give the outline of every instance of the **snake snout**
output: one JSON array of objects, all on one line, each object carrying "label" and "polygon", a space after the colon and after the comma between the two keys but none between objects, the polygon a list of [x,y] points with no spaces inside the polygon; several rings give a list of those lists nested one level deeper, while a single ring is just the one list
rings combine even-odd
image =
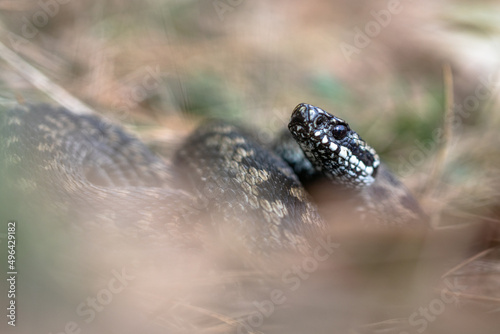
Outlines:
[{"label": "snake snout", "polygon": [[296,106],[292,113],[291,117],[290,124],[294,123],[299,125],[302,124],[302,125],[308,122],[309,122],[309,105],[305,104],[306,103],[301,103]]},{"label": "snake snout", "polygon": [[293,111],[291,116],[290,125],[298,125],[305,126],[309,124],[314,120],[318,113],[318,112],[315,107],[309,104],[303,103],[301,103],[297,105]]}]

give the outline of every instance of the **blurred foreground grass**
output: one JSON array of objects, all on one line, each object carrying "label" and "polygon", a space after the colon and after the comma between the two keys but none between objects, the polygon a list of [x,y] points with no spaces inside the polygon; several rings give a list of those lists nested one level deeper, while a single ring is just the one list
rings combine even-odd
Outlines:
[{"label": "blurred foreground grass", "polygon": [[[436,234],[420,244],[407,236],[387,237],[388,246],[363,249],[371,240],[349,232],[343,236],[361,255],[351,252],[343,264],[322,269],[291,299],[289,308],[280,308],[254,333],[302,333],[312,327],[318,332],[418,332],[493,332],[499,328],[493,319],[500,307],[500,285],[498,253],[500,210],[500,138],[497,133],[500,125],[497,83],[500,27],[498,5],[494,2],[430,1],[404,2],[400,13],[391,16],[390,22],[350,59],[342,52],[341,43],[355,44],[356,32],[375,20],[373,13],[388,9],[385,1],[246,2],[242,1],[131,1],[119,0],[75,2],[0,1],[1,42],[85,104],[129,127],[151,143],[171,149],[205,117],[223,117],[253,128],[265,142],[284,126],[293,107],[300,102],[313,103],[347,120],[382,156],[391,167],[420,198],[425,210],[432,218]],[[153,332],[233,332],[256,308],[250,303],[224,305],[211,294],[193,299],[206,306],[202,317],[195,305],[155,294],[153,287],[167,294],[178,287],[161,282],[169,267],[146,271],[155,284],[143,279],[134,292],[119,303],[126,311],[115,305],[116,316],[105,314],[93,330],[108,332],[148,328]],[[48,320],[53,329],[62,328],[74,312],[73,296],[58,295],[52,301],[49,297],[59,286],[50,284],[57,274],[43,269],[51,254],[67,247],[52,234],[26,233],[35,253],[45,254],[32,263],[31,277],[24,277],[25,287],[38,281],[32,278],[40,274],[43,288],[29,291],[40,300],[35,305],[47,304],[47,312],[31,325],[32,330]],[[4,101],[52,102],[52,92],[36,89],[18,70],[0,61],[0,98]],[[454,82],[455,112],[444,160],[438,158],[445,141],[439,134],[445,121],[443,65],[451,66]],[[79,301],[106,277],[106,261],[88,270],[80,268],[80,278],[60,276],[56,281],[74,285]],[[243,273],[221,273],[222,283],[208,273],[205,281],[191,272],[185,274],[185,281],[197,287],[190,292],[225,289],[226,282]],[[440,299],[446,279],[459,280],[464,289],[453,292],[465,308],[456,308]],[[245,287],[264,280],[259,272],[252,272],[250,282],[235,280],[234,302]],[[139,300],[143,313],[135,323],[132,316],[121,324],[122,315],[137,311],[130,306]],[[419,313],[421,307],[434,310],[432,322]],[[192,323],[168,318],[171,313],[185,315]],[[414,258],[407,262],[397,257],[413,251]],[[82,289],[85,274],[96,280]],[[67,313],[59,319],[55,315],[68,305]],[[386,237],[371,236],[383,245]],[[41,234],[47,243],[37,246]],[[476,255],[471,265],[464,260]],[[126,254],[126,247],[115,246]],[[434,170],[438,178],[429,179]],[[40,4],[52,4],[49,10]]]}]

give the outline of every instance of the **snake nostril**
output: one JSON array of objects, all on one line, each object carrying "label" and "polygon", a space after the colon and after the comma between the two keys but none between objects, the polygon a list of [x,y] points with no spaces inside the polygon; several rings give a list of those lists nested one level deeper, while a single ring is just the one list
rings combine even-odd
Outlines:
[{"label": "snake nostril", "polygon": [[324,126],[328,123],[328,118],[325,116],[321,114],[315,118],[313,123],[316,128],[320,128]]}]

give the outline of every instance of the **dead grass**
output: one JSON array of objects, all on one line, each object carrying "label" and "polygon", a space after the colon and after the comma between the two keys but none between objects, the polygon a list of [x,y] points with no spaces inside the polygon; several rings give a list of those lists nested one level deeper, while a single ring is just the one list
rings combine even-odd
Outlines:
[{"label": "dead grass", "polygon": [[[41,10],[39,2],[0,1],[2,20],[0,40],[35,69],[30,70],[7,63],[7,54],[2,52],[1,97],[4,101],[43,101],[67,103],[73,98],[127,126],[168,153],[204,116],[228,117],[258,129],[260,139],[268,140],[286,121],[292,108],[299,102],[315,103],[349,121],[380,153],[418,197],[432,220],[433,230],[423,235],[378,232],[362,233],[346,226],[333,227],[343,250],[314,270],[294,291],[283,281],[282,274],[305,259],[286,259],[278,267],[274,262],[230,270],[219,251],[201,255],[179,254],[169,249],[154,249],[105,239],[102,243],[115,245],[104,251],[85,247],[69,253],[86,265],[74,265],[78,261],[66,260],[67,274],[38,268],[48,287],[47,293],[37,293],[36,305],[46,305],[40,317],[30,313],[18,319],[26,333],[41,329],[60,333],[68,321],[75,318],[87,332],[212,333],[302,333],[306,332],[365,333],[494,333],[498,329],[497,314],[500,309],[499,242],[500,206],[500,118],[496,80],[498,69],[498,20],[490,19],[498,6],[491,2],[468,4],[457,1],[424,1],[404,3],[404,10],[348,63],[339,48],[341,42],[353,43],[356,26],[362,28],[373,18],[369,11],[385,9],[384,1],[296,2],[242,2],[219,17],[212,2],[192,1],[115,2],[68,2],[31,38],[23,30],[23,24]],[[111,272],[133,259],[133,272],[137,279],[88,325],[74,312],[79,302],[101,290],[109,281]],[[267,315],[255,305],[264,305],[274,288],[285,292],[286,300]],[[460,114],[458,105],[467,105],[486,81],[490,93],[471,110]],[[47,86],[33,85],[33,72],[48,77]],[[65,88],[70,97],[55,93],[52,84]],[[50,295],[59,285],[64,286],[54,299]],[[473,12],[476,19],[465,19],[463,12]],[[14,44],[12,32],[25,38]],[[442,74],[442,66],[450,66],[445,80]],[[447,100],[453,94],[455,107]]]}]

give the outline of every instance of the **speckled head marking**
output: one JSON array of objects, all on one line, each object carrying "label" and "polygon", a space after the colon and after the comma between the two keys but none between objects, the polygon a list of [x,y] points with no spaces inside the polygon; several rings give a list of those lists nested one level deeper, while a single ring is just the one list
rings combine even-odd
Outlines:
[{"label": "speckled head marking", "polygon": [[353,131],[345,121],[326,112],[320,108],[302,102],[293,111],[288,128],[310,161],[314,164],[315,168],[321,171],[334,181],[349,187],[356,188],[367,186],[374,182],[380,162],[379,158],[374,149],[368,145],[357,133]]}]

